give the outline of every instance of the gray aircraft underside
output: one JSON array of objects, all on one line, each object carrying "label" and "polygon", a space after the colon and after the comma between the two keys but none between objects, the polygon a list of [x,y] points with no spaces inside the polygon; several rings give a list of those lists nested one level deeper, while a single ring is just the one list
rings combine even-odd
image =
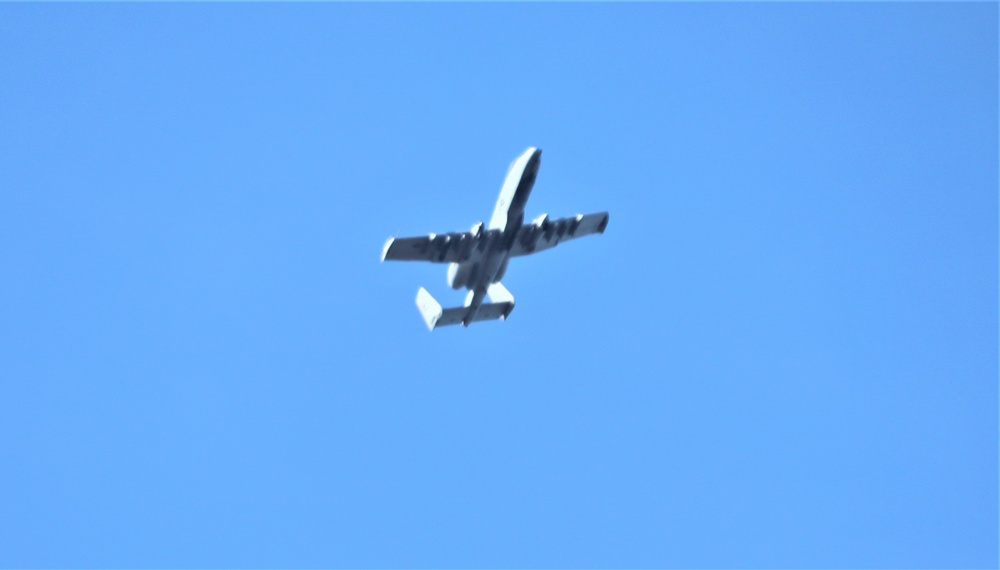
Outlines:
[{"label": "gray aircraft underside", "polygon": [[[466,326],[475,321],[506,319],[514,308],[514,298],[500,282],[504,275],[510,258],[527,255],[548,249],[568,240],[605,231],[609,218],[607,211],[552,220],[544,214],[527,224],[523,223],[525,205],[535,182],[540,164],[541,149],[529,148],[511,164],[489,224],[477,223],[470,231],[405,238],[389,238],[383,247],[381,260],[429,261],[448,264],[448,283],[454,289],[468,288],[464,306],[445,309],[422,287],[418,291],[416,303],[429,329],[461,323]],[[490,303],[483,303],[488,295]]]}]

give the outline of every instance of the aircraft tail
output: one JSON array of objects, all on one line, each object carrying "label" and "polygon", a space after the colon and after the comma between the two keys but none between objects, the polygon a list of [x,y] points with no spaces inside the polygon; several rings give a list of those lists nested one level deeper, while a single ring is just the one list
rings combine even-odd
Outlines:
[{"label": "aircraft tail", "polygon": [[[416,304],[429,330],[433,330],[438,327],[463,323],[470,309],[464,306],[444,309],[425,288],[421,287],[416,295]],[[513,309],[514,305],[512,296],[510,299],[499,302],[485,303],[480,306],[471,322],[490,320],[505,319]],[[501,301],[498,297],[502,297],[498,289],[496,296],[490,294],[491,300]]]}]

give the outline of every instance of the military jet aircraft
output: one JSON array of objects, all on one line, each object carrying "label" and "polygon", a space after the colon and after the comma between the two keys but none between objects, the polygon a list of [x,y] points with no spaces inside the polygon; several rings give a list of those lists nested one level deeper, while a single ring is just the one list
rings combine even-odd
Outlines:
[{"label": "military jet aircraft", "polygon": [[[445,309],[422,287],[418,291],[416,303],[429,329],[461,323],[466,326],[476,321],[506,319],[514,308],[514,298],[500,282],[512,257],[523,256],[551,248],[567,240],[605,231],[610,215],[604,212],[551,220],[545,213],[528,224],[523,223],[525,205],[536,179],[540,164],[541,149],[529,148],[511,163],[488,227],[479,222],[470,231],[405,238],[389,238],[383,247],[381,260],[404,260],[449,263],[447,281],[453,289],[469,289],[464,306]],[[482,302],[487,295],[490,303]]]}]

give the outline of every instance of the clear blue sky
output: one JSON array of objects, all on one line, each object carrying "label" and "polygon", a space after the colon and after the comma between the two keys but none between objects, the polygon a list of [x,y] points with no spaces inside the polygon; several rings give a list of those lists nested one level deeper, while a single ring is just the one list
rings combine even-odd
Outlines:
[{"label": "clear blue sky", "polygon": [[[0,4],[0,567],[719,567],[890,568],[997,567],[998,559],[998,4],[760,4],[201,4]],[[511,264],[504,282],[519,302],[509,321],[427,332],[412,300],[422,284],[448,306],[463,298],[446,287],[444,266],[377,262],[385,238],[466,229],[489,216],[508,163],[530,145],[545,151],[527,216],[611,211],[608,231]]]}]

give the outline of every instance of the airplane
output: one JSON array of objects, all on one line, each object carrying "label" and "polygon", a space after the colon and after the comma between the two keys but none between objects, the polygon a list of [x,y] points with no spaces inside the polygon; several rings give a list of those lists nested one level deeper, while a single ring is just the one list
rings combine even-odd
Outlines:
[{"label": "airplane", "polygon": [[[404,238],[389,238],[384,245],[380,260],[425,261],[448,264],[447,283],[454,289],[468,288],[464,306],[445,309],[422,286],[417,293],[416,304],[429,330],[439,327],[461,323],[466,327],[475,322],[489,320],[506,320],[514,308],[514,298],[501,282],[511,258],[527,255],[548,249],[568,240],[606,231],[609,218],[608,211],[552,220],[544,213],[527,225],[523,223],[525,206],[536,179],[540,164],[541,150],[531,146],[511,163],[489,225],[478,222],[469,231]],[[490,303],[483,303],[488,295]]]}]

